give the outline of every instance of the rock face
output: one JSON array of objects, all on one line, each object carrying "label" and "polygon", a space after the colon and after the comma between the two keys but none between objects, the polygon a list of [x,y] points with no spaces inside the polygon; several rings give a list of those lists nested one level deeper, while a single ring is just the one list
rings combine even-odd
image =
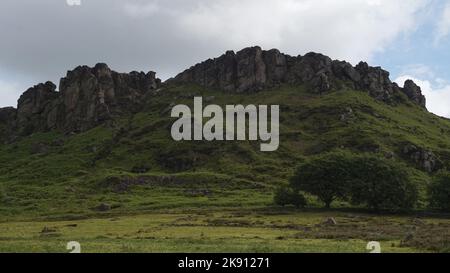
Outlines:
[{"label": "rock face", "polygon": [[422,95],[421,88],[415,84],[412,80],[406,80],[404,86],[404,92],[411,100],[424,107],[425,107],[426,103],[426,101],[425,96]]},{"label": "rock face", "polygon": [[[69,132],[87,130],[107,120],[116,115],[126,112],[136,111],[139,107],[144,96],[161,85],[161,81],[156,78],[155,72],[132,72],[128,74],[115,72],[109,69],[106,64],[98,64],[93,68],[82,66],[78,67],[72,71],[68,71],[67,76],[61,79],[59,92],[56,91],[56,86],[50,82],[39,84],[27,90],[19,99],[17,111],[6,108],[0,110],[0,121],[5,120],[17,122],[18,131],[23,135],[27,135],[37,131],[45,131],[55,129],[59,129]],[[17,112],[17,118],[13,115]]]},{"label": "rock face", "polygon": [[404,88],[400,88],[397,84],[390,82],[389,73],[379,67],[372,67],[363,62],[354,67],[348,62],[332,60],[328,57],[318,53],[309,53],[303,56],[294,57],[281,53],[275,49],[265,51],[258,47],[249,47],[236,53],[229,51],[218,58],[208,60],[192,67],[181,73],[168,82],[187,82],[196,83],[206,87],[220,89],[229,92],[254,92],[266,88],[271,88],[284,83],[291,84],[308,84],[314,90],[318,92],[325,92],[339,87],[343,84],[350,88],[366,91],[375,98],[388,103],[392,102],[399,93],[404,93],[412,101],[425,108],[425,99],[421,92],[420,88],[411,81],[407,81]]},{"label": "rock face", "polygon": [[56,91],[56,86],[51,82],[47,82],[43,84],[42,83],[30,88],[22,94],[18,101],[17,118],[17,123],[19,130],[25,134],[31,133],[37,130],[49,129],[55,126],[52,116],[56,118],[56,113],[53,112],[57,106],[57,102],[59,94]]},{"label": "rock face", "polygon": [[418,165],[422,169],[430,173],[438,170],[442,167],[442,163],[439,158],[435,156],[433,152],[423,149],[412,144],[406,144],[403,149],[403,154],[411,161]]},{"label": "rock face", "polygon": [[16,128],[17,110],[15,108],[11,107],[6,107],[4,108],[0,108],[0,143],[7,142],[11,140],[14,136],[14,132]]},{"label": "rock face", "polygon": [[124,112],[137,110],[144,95],[158,88],[161,83],[159,79],[156,79],[154,71],[146,74],[142,72],[132,72],[128,74],[122,74],[110,70],[106,64],[97,64],[93,69],[86,66],[81,66],[72,71],[68,72],[66,77],[61,79],[60,84],[60,90],[61,96],[59,106],[59,116],[63,117],[62,122],[59,122],[57,127],[61,127],[67,130],[76,131],[82,131],[97,125],[111,118],[112,115]]},{"label": "rock face", "polygon": [[[355,66],[343,61],[335,61],[321,54],[313,53],[295,57],[284,54],[275,49],[265,51],[258,47],[249,47],[238,52],[228,51],[222,56],[198,64],[183,72],[167,82],[196,83],[206,87],[237,93],[253,92],[286,84],[305,84],[312,90],[319,93],[344,87],[366,91],[375,98],[388,103],[392,102],[401,94],[420,106],[425,107],[425,98],[422,94],[419,86],[410,80],[406,81],[403,89],[390,81],[388,72],[378,67],[372,67],[362,62]],[[0,136],[2,139],[11,132],[22,135],[26,135],[39,131],[58,129],[67,132],[77,132],[89,129],[123,113],[138,111],[142,104],[143,98],[148,94],[156,93],[161,83],[154,72],[142,72],[120,73],[114,72],[105,64],[100,63],[94,67],[80,66],[67,73],[66,77],[61,79],[59,91],[56,91],[56,85],[50,82],[42,83],[30,88],[19,98],[17,110],[10,108],[0,108],[0,127],[3,132]]]}]

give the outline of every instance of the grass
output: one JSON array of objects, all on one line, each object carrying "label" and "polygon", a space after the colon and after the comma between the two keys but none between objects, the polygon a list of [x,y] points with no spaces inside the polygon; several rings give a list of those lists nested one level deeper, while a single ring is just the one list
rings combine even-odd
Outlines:
[{"label": "grass", "polygon": [[[306,252],[327,252],[364,253],[368,242],[374,240],[380,241],[383,252],[419,252],[438,251],[438,249],[416,248],[406,245],[402,242],[411,230],[418,230],[422,228],[446,229],[450,227],[450,219],[441,219],[421,218],[419,222],[408,216],[377,216],[355,213],[333,212],[315,212],[275,211],[227,210],[223,211],[200,210],[187,213],[163,213],[69,221],[21,222],[0,224],[0,252],[68,252],[65,247],[68,241],[79,241],[83,252],[237,252],[287,252],[291,253]],[[323,223],[328,217],[334,217],[338,224],[331,226]],[[348,226],[352,227],[353,231],[349,230]]]},{"label": "grass", "polygon": [[[339,212],[327,212],[320,214],[296,212],[278,212],[274,215],[257,213],[246,216],[251,223],[229,223],[228,211],[241,212],[265,210],[271,206],[274,188],[287,183],[297,164],[309,156],[339,148],[361,153],[393,154],[393,159],[408,163],[411,176],[421,189],[419,209],[425,209],[427,205],[425,190],[431,175],[401,153],[407,143],[433,152],[445,167],[450,168],[450,121],[427,112],[402,98],[403,102],[396,105],[387,105],[360,91],[342,90],[322,95],[312,93],[303,86],[286,86],[253,94],[229,94],[192,85],[169,86],[147,101],[140,112],[125,115],[81,134],[66,134],[57,131],[37,133],[0,146],[0,251],[64,252],[66,240],[80,240],[87,252],[193,251],[197,252],[222,251],[253,252],[364,252],[366,241],[372,238],[382,240],[385,251],[448,251],[447,237],[437,236],[444,233],[438,226],[448,227],[447,219],[428,219],[439,224],[421,229],[413,239],[400,243],[409,232],[400,215],[385,226],[378,224],[373,225],[387,230],[377,238],[369,220],[356,227],[344,221],[337,227],[315,227],[311,230],[303,231],[275,225],[314,225],[329,216],[341,217]],[[193,104],[193,96],[209,97],[213,104],[279,104],[281,112],[280,123],[280,149],[271,153],[259,152],[260,142],[174,142],[170,135],[171,119],[167,110],[174,104]],[[58,231],[44,235],[40,233],[45,226],[56,227]],[[311,209],[323,205],[309,195]],[[336,202],[334,208],[349,207],[348,203]],[[102,204],[108,205],[109,210],[104,212],[96,210]],[[175,221],[189,215],[199,220]],[[151,231],[140,234],[135,233],[147,225]],[[76,223],[76,228],[64,226]],[[385,219],[373,215],[372,219]]]}]

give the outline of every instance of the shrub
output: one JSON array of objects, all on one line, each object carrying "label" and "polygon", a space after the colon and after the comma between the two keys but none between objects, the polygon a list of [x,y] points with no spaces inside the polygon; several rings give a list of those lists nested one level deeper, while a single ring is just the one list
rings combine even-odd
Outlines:
[{"label": "shrub", "polygon": [[446,171],[441,171],[433,178],[432,182],[429,186],[429,194],[430,206],[434,208],[440,209],[446,211],[450,211],[450,172]]},{"label": "shrub", "polygon": [[292,190],[293,189],[287,188],[279,188],[276,192],[274,198],[274,203],[277,205],[284,206],[289,205],[293,205],[298,208],[306,206],[307,202],[306,198],[300,193]]},{"label": "shrub", "polygon": [[364,204],[368,207],[375,210],[384,209],[409,209],[414,207],[418,199],[418,190],[415,184],[410,179],[406,166],[384,158],[364,155],[355,157],[356,164],[352,170],[352,176],[350,188],[350,195],[353,204]]},{"label": "shrub", "polygon": [[338,151],[312,157],[308,160],[300,165],[295,174],[291,180],[291,187],[296,191],[304,191],[315,195],[329,208],[332,202],[337,199],[347,200],[351,200],[353,204],[364,205],[372,209],[405,209],[414,207],[418,198],[418,191],[416,185],[410,181],[406,166],[387,159],[364,154],[360,155],[342,151]]},{"label": "shrub", "polygon": [[349,154],[342,152],[337,152],[315,156],[300,165],[291,180],[290,184],[294,190],[307,192],[317,196],[325,205],[328,209],[335,199],[340,198],[345,199],[348,191],[348,181],[350,177],[349,171],[352,169],[352,162],[351,157]]}]

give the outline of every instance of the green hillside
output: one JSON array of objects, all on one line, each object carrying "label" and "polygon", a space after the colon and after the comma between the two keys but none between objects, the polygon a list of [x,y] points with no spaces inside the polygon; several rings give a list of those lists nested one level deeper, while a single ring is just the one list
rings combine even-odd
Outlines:
[{"label": "green hillside", "polygon": [[[11,143],[0,145],[0,213],[2,221],[26,219],[75,219],[100,215],[134,214],[158,211],[215,208],[253,208],[271,206],[274,188],[287,183],[296,166],[308,156],[338,149],[350,150],[360,153],[371,153],[407,163],[411,174],[421,189],[421,206],[425,206],[425,188],[432,173],[405,154],[405,147],[412,144],[422,150],[431,151],[438,160],[438,168],[450,167],[450,121],[432,114],[400,95],[395,104],[387,104],[373,98],[364,92],[344,89],[319,95],[303,85],[294,86],[288,85],[251,94],[230,94],[217,90],[208,90],[193,84],[167,84],[155,96],[149,97],[137,113],[123,115],[85,132],[77,134],[65,134],[57,130],[29,135]],[[231,104],[280,104],[280,148],[275,152],[259,152],[259,142],[237,141],[209,142],[205,141],[175,142],[170,135],[170,128],[175,119],[170,118],[170,110],[173,105],[182,103],[192,105],[194,96],[201,96],[210,103],[222,105]],[[347,203],[339,202],[334,206],[349,207]],[[319,204],[312,196],[311,206]]]}]

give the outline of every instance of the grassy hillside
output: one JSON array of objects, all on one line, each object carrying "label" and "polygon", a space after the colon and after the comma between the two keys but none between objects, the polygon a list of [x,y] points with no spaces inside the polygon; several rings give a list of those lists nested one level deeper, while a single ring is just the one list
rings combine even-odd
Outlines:
[{"label": "grassy hillside", "polygon": [[[159,210],[175,210],[192,208],[241,207],[263,207],[271,205],[273,190],[276,186],[286,183],[297,164],[310,155],[337,149],[348,149],[358,152],[376,153],[406,162],[410,167],[410,172],[422,190],[422,199],[430,174],[402,154],[403,147],[408,144],[432,151],[438,156],[443,166],[450,166],[450,121],[433,115],[402,97],[396,106],[377,101],[362,91],[342,90],[321,95],[310,92],[305,86],[292,87],[288,86],[251,94],[227,94],[221,91],[207,90],[195,85],[168,85],[148,100],[139,112],[122,117],[83,133],[66,135],[56,131],[34,134],[12,143],[0,146],[0,213],[2,221],[14,219],[73,219],[98,215],[135,214]],[[169,133],[174,119],[170,118],[170,110],[173,105],[181,103],[192,105],[194,96],[201,96],[211,104],[279,104],[281,113],[280,122],[280,148],[275,152],[259,152],[259,142],[174,142]],[[319,203],[310,196],[312,206]],[[348,206],[344,202],[335,206]]]}]

